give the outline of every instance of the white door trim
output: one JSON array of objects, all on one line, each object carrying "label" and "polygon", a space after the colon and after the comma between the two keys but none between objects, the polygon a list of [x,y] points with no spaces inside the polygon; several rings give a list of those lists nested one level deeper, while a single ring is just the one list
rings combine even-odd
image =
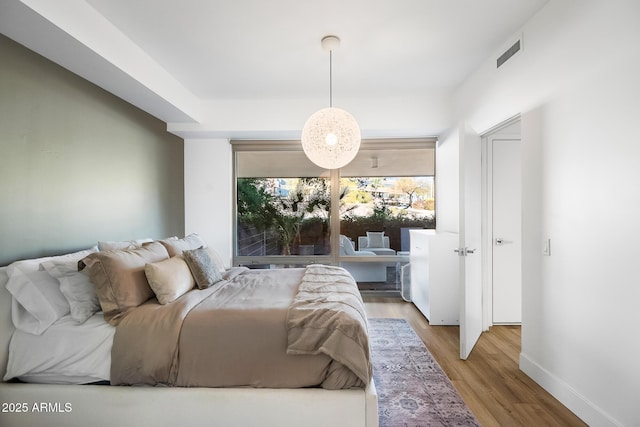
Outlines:
[{"label": "white door trim", "polygon": [[492,150],[492,142],[495,140],[520,140],[522,136],[518,133],[509,133],[503,132],[509,127],[520,122],[520,115],[517,115],[491,128],[481,135],[482,153],[482,182],[481,186],[482,196],[482,255],[483,253],[482,266],[483,306],[483,330],[488,330],[493,324],[493,285],[492,281],[493,273],[493,230],[492,226],[493,222],[492,201],[493,196],[492,191],[493,186],[492,177],[492,159],[493,155]]},{"label": "white door trim", "polygon": [[484,134],[481,139],[482,147],[482,232],[483,252],[482,269],[483,277],[482,281],[483,285],[483,329],[486,331],[493,325],[492,318],[493,302],[492,271],[493,262],[492,249],[492,208],[491,210],[492,190],[491,174],[492,168],[492,158],[491,147],[488,141],[488,137]]}]

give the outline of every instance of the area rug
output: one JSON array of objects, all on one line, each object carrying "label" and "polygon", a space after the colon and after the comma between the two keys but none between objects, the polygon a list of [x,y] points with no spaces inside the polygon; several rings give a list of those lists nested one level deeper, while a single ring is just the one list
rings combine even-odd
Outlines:
[{"label": "area rug", "polygon": [[369,319],[371,346],[374,369],[374,379],[378,395],[379,419],[379,427],[411,427],[480,426],[478,421],[459,395],[446,375],[408,323],[403,319]]}]

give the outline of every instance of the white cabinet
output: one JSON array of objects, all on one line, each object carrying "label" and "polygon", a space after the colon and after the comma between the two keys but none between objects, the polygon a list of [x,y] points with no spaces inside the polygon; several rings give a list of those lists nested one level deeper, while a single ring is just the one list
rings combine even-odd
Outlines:
[{"label": "white cabinet", "polygon": [[433,230],[410,230],[411,297],[412,301],[428,320],[431,325],[459,325],[459,256],[453,251],[458,245],[458,233],[438,233]]}]

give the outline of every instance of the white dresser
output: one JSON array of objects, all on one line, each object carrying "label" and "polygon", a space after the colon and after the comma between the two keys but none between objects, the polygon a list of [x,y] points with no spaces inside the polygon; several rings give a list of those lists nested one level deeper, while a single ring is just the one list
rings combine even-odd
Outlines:
[{"label": "white dresser", "polygon": [[410,230],[411,300],[429,321],[430,325],[459,325],[459,258],[453,250],[458,247],[458,233],[440,233],[433,230]]}]

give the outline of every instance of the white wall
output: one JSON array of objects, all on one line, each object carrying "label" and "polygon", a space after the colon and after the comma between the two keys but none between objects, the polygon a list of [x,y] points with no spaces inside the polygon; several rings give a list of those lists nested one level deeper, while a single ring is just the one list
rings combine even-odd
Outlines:
[{"label": "white wall", "polygon": [[456,128],[439,138],[436,150],[436,180],[435,184],[436,194],[436,229],[440,232],[459,232],[459,199],[458,195],[459,181],[459,130]]},{"label": "white wall", "polygon": [[198,233],[206,243],[217,250],[227,265],[231,265],[232,245],[232,226],[233,222],[232,201],[233,193],[232,170],[232,152],[230,142],[225,139],[199,139],[197,140],[185,140],[184,155],[185,219],[185,233]]},{"label": "white wall", "polygon": [[[523,28],[524,50],[499,70],[495,70],[495,58],[490,58],[456,93],[457,116],[480,132],[517,113],[522,113],[523,172],[523,318],[521,368],[590,425],[640,425],[640,366],[636,361],[640,348],[638,334],[640,289],[636,264],[636,241],[640,233],[640,170],[637,166],[640,152],[637,123],[640,112],[640,1],[553,0]],[[552,240],[550,257],[542,257],[542,241],[549,236]]]},{"label": "white wall", "polygon": [[[639,425],[640,368],[637,363],[637,355],[640,350],[637,328],[640,324],[640,312],[637,308],[640,292],[635,263],[635,236],[640,236],[640,190],[633,183],[640,182],[640,172],[636,163],[640,155],[636,122],[640,114],[640,63],[629,63],[622,69],[612,70],[592,80],[586,85],[554,98],[541,107],[542,195],[542,238],[551,237],[552,256],[542,258],[542,282],[537,289],[544,314],[537,325],[537,336],[526,340],[523,347],[525,362],[537,365],[530,370],[560,392],[564,382],[601,411],[625,425]],[[589,414],[589,404],[577,401],[577,409],[583,407],[588,419],[598,421],[597,414]]]},{"label": "white wall", "polygon": [[[522,195],[522,302],[523,307],[522,320],[522,355],[544,342],[546,332],[539,327],[546,319],[544,300],[545,295],[539,290],[543,287],[542,272],[543,245],[542,218],[542,142],[541,128],[542,117],[541,108],[522,113],[521,117]],[[531,372],[528,368],[524,372]]]}]

